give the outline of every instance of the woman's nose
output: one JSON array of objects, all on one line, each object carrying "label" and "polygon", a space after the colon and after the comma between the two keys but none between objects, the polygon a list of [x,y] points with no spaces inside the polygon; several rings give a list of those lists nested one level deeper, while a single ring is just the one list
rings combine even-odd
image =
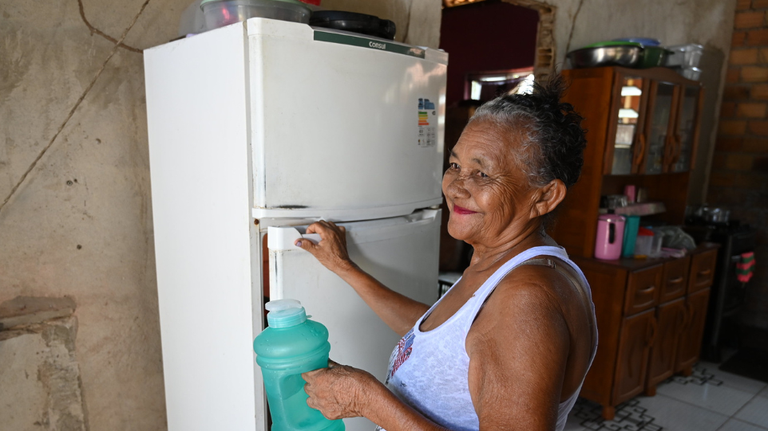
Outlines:
[{"label": "woman's nose", "polygon": [[452,198],[464,198],[469,196],[470,194],[465,186],[465,179],[462,175],[457,175],[451,178],[444,178],[448,181],[445,188],[446,195]]}]

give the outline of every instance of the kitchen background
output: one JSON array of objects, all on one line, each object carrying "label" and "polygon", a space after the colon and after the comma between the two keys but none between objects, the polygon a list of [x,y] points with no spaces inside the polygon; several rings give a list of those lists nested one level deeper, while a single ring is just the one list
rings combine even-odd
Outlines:
[{"label": "kitchen background", "polygon": [[[54,324],[27,325],[23,331],[0,331],[0,405],[27,407],[0,410],[0,423],[26,423],[32,417],[45,429],[165,430],[165,410],[154,260],[142,50],[175,39],[179,20],[190,0],[67,0],[47,3],[0,2],[0,178],[0,304],[20,296],[27,297],[0,306],[0,329],[19,322],[65,317]],[[539,11],[536,61],[562,67],[567,51],[598,41],[627,36],[653,36],[668,45],[695,43],[705,46],[709,60],[702,76],[708,98],[701,141],[699,169],[693,174],[691,200],[730,206],[731,216],[758,227],[758,261],[768,246],[768,121],[765,102],[768,98],[768,0],[651,0],[640,2],[629,0],[513,0],[507,2]],[[440,21],[459,10],[443,9],[441,0],[322,0],[324,8],[361,12],[393,20],[398,26],[397,41],[437,48],[448,35]],[[521,38],[495,36],[484,41],[500,58],[524,51]],[[767,328],[768,303],[751,300],[746,317],[757,327]],[[753,292],[766,298],[768,279],[764,264],[758,266]],[[45,147],[51,146],[16,191],[12,190]],[[471,31],[458,25],[451,30],[453,38],[468,38]],[[477,24],[477,18],[466,18],[466,26]]]}]

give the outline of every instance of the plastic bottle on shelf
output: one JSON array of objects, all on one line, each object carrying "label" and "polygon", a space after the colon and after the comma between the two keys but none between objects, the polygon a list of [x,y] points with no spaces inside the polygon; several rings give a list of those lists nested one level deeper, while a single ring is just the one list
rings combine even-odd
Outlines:
[{"label": "plastic bottle on shelf", "polygon": [[298,300],[282,299],[266,303],[268,327],[254,339],[254,350],[257,356],[256,361],[261,368],[273,425],[271,431],[341,431],[345,429],[343,421],[339,420],[332,421],[324,417],[321,412],[308,406],[306,402],[308,397],[304,389],[305,382],[300,373],[327,367],[330,349],[328,338],[328,331],[324,325],[308,319],[305,310]]}]

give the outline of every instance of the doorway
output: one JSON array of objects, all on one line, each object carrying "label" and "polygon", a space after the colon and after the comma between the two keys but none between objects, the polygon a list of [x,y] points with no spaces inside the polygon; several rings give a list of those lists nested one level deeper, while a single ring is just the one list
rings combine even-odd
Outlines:
[{"label": "doorway", "polygon": [[[450,55],[447,76],[444,168],[446,168],[449,154],[474,111],[483,102],[505,93],[534,78],[538,80],[545,79],[553,73],[554,45],[553,33],[554,7],[530,0],[443,0],[440,47]],[[461,273],[468,266],[471,255],[471,247],[450,237],[447,231],[448,211],[444,202],[440,252],[440,272],[445,273]]]}]

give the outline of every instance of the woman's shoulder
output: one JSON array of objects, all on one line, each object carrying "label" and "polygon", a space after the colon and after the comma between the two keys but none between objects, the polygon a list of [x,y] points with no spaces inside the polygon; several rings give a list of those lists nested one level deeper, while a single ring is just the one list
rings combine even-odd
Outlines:
[{"label": "woman's shoulder", "polygon": [[556,267],[565,268],[573,275],[577,274],[563,259],[549,255],[537,255],[528,261],[540,261],[534,264],[528,263],[517,266],[500,279],[478,315],[475,324],[481,325],[488,323],[494,327],[502,327],[498,324],[503,321],[518,325],[520,320],[528,320],[538,322],[537,324],[559,326],[567,320],[570,304],[580,304],[580,298],[570,279]]},{"label": "woman's shoulder", "polygon": [[467,350],[470,355],[476,346],[485,346],[492,340],[491,344],[499,346],[504,345],[531,346],[546,340],[552,341],[556,338],[564,342],[568,339],[568,325],[563,303],[567,300],[563,293],[566,289],[557,273],[546,267],[534,265],[524,265],[516,268],[500,280],[493,292],[489,296],[478,314],[467,336]]},{"label": "woman's shoulder", "polygon": [[[518,308],[517,304],[524,300],[529,307],[534,301],[541,306],[549,306],[558,305],[561,299],[560,297],[565,287],[563,277],[549,265],[527,264],[518,266],[499,281],[492,295],[490,295],[488,301],[501,302],[506,307]],[[555,260],[550,257],[546,260]]]}]

